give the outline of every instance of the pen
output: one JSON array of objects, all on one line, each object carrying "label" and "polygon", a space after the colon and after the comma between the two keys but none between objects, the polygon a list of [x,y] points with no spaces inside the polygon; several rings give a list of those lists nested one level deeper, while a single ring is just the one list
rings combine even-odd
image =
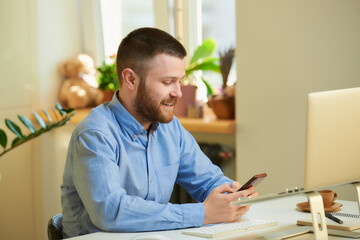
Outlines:
[{"label": "pen", "polygon": [[342,224],[343,222],[343,221],[334,216],[330,213],[329,212],[325,212],[325,216],[330,219],[336,222],[337,223]]}]

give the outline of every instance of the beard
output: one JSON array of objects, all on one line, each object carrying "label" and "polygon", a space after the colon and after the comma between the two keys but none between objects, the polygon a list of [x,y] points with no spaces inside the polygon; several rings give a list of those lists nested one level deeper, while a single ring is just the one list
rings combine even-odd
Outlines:
[{"label": "beard", "polygon": [[[146,89],[144,80],[141,80],[135,100],[134,107],[136,111],[144,120],[152,123],[157,122],[164,123],[168,123],[173,120],[174,112],[175,107],[178,102],[178,98],[172,98],[164,99],[159,102],[156,98],[156,96],[151,96],[151,91]],[[160,107],[164,104],[173,104],[173,110],[165,110]]]}]

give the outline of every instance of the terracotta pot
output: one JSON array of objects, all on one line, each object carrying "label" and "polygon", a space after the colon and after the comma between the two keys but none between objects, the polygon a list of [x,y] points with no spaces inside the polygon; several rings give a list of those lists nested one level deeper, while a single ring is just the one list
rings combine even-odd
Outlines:
[{"label": "terracotta pot", "polygon": [[112,100],[113,96],[115,91],[107,90],[101,90],[103,94],[103,98],[102,102],[105,103],[103,102],[108,102]]},{"label": "terracotta pot", "polygon": [[214,96],[214,97],[207,99],[209,100],[209,104],[215,115],[220,119],[235,119],[235,97],[230,97],[226,96],[222,97],[218,97]]},{"label": "terracotta pot", "polygon": [[182,93],[182,97],[180,98],[178,103],[175,108],[175,115],[178,116],[186,117],[188,112],[188,106],[191,105],[195,105],[196,103],[196,93],[197,87],[192,85],[182,85],[181,88]]}]

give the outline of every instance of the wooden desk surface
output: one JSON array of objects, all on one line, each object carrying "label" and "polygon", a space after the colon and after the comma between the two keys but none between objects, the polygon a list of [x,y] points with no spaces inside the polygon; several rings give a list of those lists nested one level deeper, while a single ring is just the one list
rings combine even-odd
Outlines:
[{"label": "wooden desk surface", "polygon": [[[184,128],[191,132],[213,133],[230,134],[235,133],[236,125],[235,120],[220,119],[216,119],[216,117],[212,115],[207,115],[203,118],[195,118],[179,117],[179,119]],[[75,114],[69,122],[76,124],[78,123],[87,116],[91,109],[89,108],[82,109],[77,109]]]}]

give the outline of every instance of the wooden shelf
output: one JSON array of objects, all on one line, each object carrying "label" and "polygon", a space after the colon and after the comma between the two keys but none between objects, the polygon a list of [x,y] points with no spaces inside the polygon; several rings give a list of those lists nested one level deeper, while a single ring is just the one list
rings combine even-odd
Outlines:
[{"label": "wooden shelf", "polygon": [[226,120],[206,118],[191,118],[179,117],[179,119],[184,128],[191,132],[215,133],[230,134],[235,133],[236,126],[235,121],[236,120]]},{"label": "wooden shelf", "polygon": [[[214,133],[227,134],[231,134],[235,133],[236,125],[235,120],[227,120],[217,119],[212,115],[207,115],[203,118],[195,118],[179,117],[179,119],[184,128],[191,132]],[[90,112],[91,108],[86,108],[82,109],[75,109],[76,114],[71,118],[70,123],[77,124],[86,117],[89,112]],[[41,115],[43,113],[37,112]]]}]

